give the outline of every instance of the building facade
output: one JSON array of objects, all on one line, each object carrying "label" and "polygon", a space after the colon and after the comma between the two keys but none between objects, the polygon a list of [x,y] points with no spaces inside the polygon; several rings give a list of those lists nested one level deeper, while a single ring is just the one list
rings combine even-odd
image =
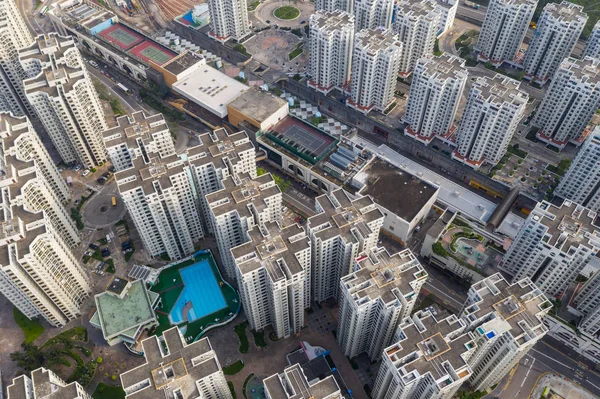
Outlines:
[{"label": "building facade", "polygon": [[351,272],[354,265],[354,260],[362,252],[367,253],[376,246],[380,230],[384,220],[384,216],[370,197],[361,197],[353,200],[346,191],[339,189],[328,195],[322,195],[316,198],[316,209],[318,214],[308,219],[307,230],[311,240],[312,250],[312,257],[311,294],[314,301],[321,302],[329,298],[338,298],[339,286],[340,279]]},{"label": "building facade", "polygon": [[281,230],[277,223],[269,222],[253,229],[248,233],[250,240],[239,246],[231,249],[232,256],[235,260],[237,279],[244,311],[252,330],[259,331],[270,325],[278,338],[286,338],[293,334],[299,333],[304,326],[304,312],[308,301],[310,285],[311,251],[310,242],[303,228],[295,223]]},{"label": "building facade", "polygon": [[323,11],[330,12],[339,10],[345,12],[349,14],[354,14],[354,0],[316,0],[314,4],[315,4],[315,12]]},{"label": "building facade", "polygon": [[416,64],[408,98],[406,113],[403,119],[408,124],[403,133],[425,144],[429,144],[436,136],[449,137],[455,130],[454,122],[459,103],[463,93],[468,76],[468,72],[465,66],[465,61],[458,57],[444,53],[442,55],[429,58],[421,58]]},{"label": "building facade", "polygon": [[23,80],[27,77],[19,61],[18,53],[18,49],[28,46],[33,42],[33,38],[14,0],[2,0],[0,3],[0,111],[8,111],[17,116],[24,115],[25,111],[31,113],[32,109],[24,93],[23,84]]},{"label": "building facade", "polygon": [[231,281],[237,281],[236,262],[230,249],[238,246],[250,240],[249,231],[268,222],[276,222],[281,220],[282,194],[271,174],[264,174],[253,179],[251,175],[247,173],[234,174],[222,181],[222,186],[219,190],[206,195],[206,199],[210,212],[211,223],[213,227],[213,231],[227,278]]},{"label": "building facade", "polygon": [[543,292],[550,296],[556,296],[562,293],[567,287],[592,260],[600,247],[600,241],[595,213],[571,201],[564,201],[559,207],[544,200],[535,207],[519,230],[501,264],[500,268],[513,276],[513,282],[529,277]]},{"label": "building facade", "polygon": [[543,336],[549,331],[542,321],[552,307],[548,299],[528,277],[509,284],[499,272],[472,285],[460,316],[474,337],[475,350],[469,353],[467,359],[472,371],[468,381],[473,390],[483,390],[498,383]]},{"label": "building facade", "polygon": [[60,36],[54,32],[46,36],[38,36],[33,44],[19,50],[19,59],[28,77],[23,83],[26,96],[48,133],[64,163],[79,162],[85,167],[92,167],[106,162],[106,151],[101,133],[107,129],[104,113],[97,93],[82,57],[74,42],[73,38]]},{"label": "building facade", "polygon": [[435,399],[451,399],[460,387],[472,374],[471,368],[465,360],[475,351],[474,334],[466,330],[464,321],[453,315],[439,321],[428,311],[419,311],[402,322],[395,335],[395,343],[387,347],[383,352],[381,365],[376,379],[372,397],[378,399],[430,398]]},{"label": "building facade", "polygon": [[354,3],[355,31],[358,32],[364,29],[374,30],[378,28],[389,29],[391,24],[394,5],[394,0],[356,0]]},{"label": "building facade", "polygon": [[537,5],[537,0],[491,0],[488,6],[478,40],[474,48],[478,53],[477,59],[484,62],[489,62],[495,66],[499,66],[505,62],[512,62],[517,54],[525,37],[527,31]]},{"label": "building facade", "polygon": [[479,168],[484,162],[494,165],[498,163],[504,155],[522,117],[528,101],[528,94],[519,89],[519,82],[510,78],[497,74],[492,78],[478,78],[472,86],[459,128],[456,134],[457,148],[451,157],[475,169]]},{"label": "building facade", "polygon": [[524,77],[542,85],[554,76],[563,60],[571,55],[576,43],[584,28],[588,19],[587,15],[583,10],[583,6],[564,1],[559,4],[550,3],[545,6],[538,20],[536,31],[525,54],[523,64],[525,73]]},{"label": "building facade", "polygon": [[578,152],[575,158],[564,176],[561,180],[555,191],[555,195],[575,202],[595,212],[600,212],[600,129],[596,128],[588,137]]},{"label": "building facade", "polygon": [[440,23],[441,17],[435,1],[431,0],[421,0],[417,2],[411,2],[403,1],[395,5],[395,20],[392,26],[394,32],[398,34],[398,39],[403,43],[399,74],[400,76],[405,78],[411,75],[419,59],[423,57],[432,55]]},{"label": "building facade", "polygon": [[594,26],[590,35],[587,40],[585,48],[581,58],[588,56],[595,58],[600,58],[600,20]]},{"label": "building facade", "polygon": [[337,340],[345,355],[351,359],[365,352],[373,362],[379,359],[384,348],[391,344],[397,326],[411,314],[421,288],[425,284],[428,275],[409,249],[390,255],[386,248],[374,248],[367,254],[360,255],[356,260],[355,272],[342,277],[340,284],[340,295]]},{"label": "building facade", "polygon": [[562,149],[570,142],[576,145],[580,145],[585,137],[584,132],[596,111],[600,106],[600,60],[591,57],[587,57],[581,60],[570,58],[563,60],[557,70],[533,120],[532,124],[540,128],[537,134],[537,139]]},{"label": "building facade", "polygon": [[294,392],[293,399],[299,399],[323,398],[325,399],[341,399],[344,397],[341,390],[334,377],[331,375],[318,381],[309,381],[302,367],[297,363],[286,368],[283,373],[273,375],[264,379],[263,382],[265,389],[265,396],[269,399],[285,399],[291,397],[290,391]]},{"label": "building facade", "polygon": [[600,331],[600,273],[597,273],[588,280],[574,299],[572,305],[576,311],[582,318],[578,326],[579,330],[591,338],[596,340]]},{"label": "building facade", "polygon": [[437,9],[440,14],[440,17],[437,34],[438,37],[449,31],[452,27],[454,23],[455,18],[459,3],[458,0],[436,0]]},{"label": "building facade", "polygon": [[209,35],[215,39],[224,42],[230,39],[240,40],[250,34],[250,22],[248,16],[248,5],[246,0],[209,0],[208,3],[210,19],[210,31]]},{"label": "building facade", "polygon": [[402,51],[402,44],[390,30],[369,30],[365,29],[356,34],[352,59],[351,86],[351,97],[346,104],[366,114],[373,109],[383,112],[392,102],[396,85],[396,80],[400,65],[400,58]]},{"label": "building facade", "polygon": [[68,384],[56,374],[50,370],[42,367],[31,372],[31,379],[26,375],[22,375],[12,380],[12,384],[7,387],[7,399],[15,399],[45,397],[51,396],[62,399],[92,399],[92,396],[88,394],[78,382],[73,382]]},{"label": "building facade", "polygon": [[309,40],[309,46],[310,56],[308,70],[310,78],[307,83],[309,87],[325,94],[329,93],[332,89],[344,87],[350,79],[352,52],[354,41],[355,21],[354,16],[342,11],[337,10],[329,12],[317,12],[311,15],[309,22],[310,29]]}]

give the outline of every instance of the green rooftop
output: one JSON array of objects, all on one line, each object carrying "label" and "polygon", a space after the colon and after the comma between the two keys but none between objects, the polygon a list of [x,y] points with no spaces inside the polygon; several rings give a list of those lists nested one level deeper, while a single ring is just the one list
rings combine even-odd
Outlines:
[{"label": "green rooftop", "polygon": [[153,305],[160,296],[156,293],[147,290],[143,281],[139,280],[131,283],[130,287],[125,293],[122,298],[110,292],[105,292],[96,296],[95,300],[97,308],[97,316],[102,327],[104,338],[109,339],[116,335],[123,333],[127,334],[127,330],[137,330],[138,327],[147,323],[155,319],[155,314],[153,309]]}]

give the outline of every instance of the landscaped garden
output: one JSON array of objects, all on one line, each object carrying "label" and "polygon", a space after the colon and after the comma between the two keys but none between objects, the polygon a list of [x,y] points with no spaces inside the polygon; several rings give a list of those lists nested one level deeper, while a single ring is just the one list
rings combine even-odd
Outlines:
[{"label": "landscaped garden", "polygon": [[97,386],[92,396],[93,399],[125,399],[125,392],[120,386],[116,386],[110,385],[100,382]]},{"label": "landscaped garden", "polygon": [[298,8],[291,6],[281,6],[283,7],[276,8],[273,13],[276,18],[283,20],[291,20],[296,19],[300,15],[300,11]]},{"label": "landscaped garden", "polygon": [[22,343],[23,350],[18,352],[14,352],[10,354],[11,360],[16,361],[18,366],[25,372],[30,372],[41,367],[45,367],[54,371],[68,382],[78,381],[83,386],[87,385],[91,380],[95,373],[98,360],[91,358],[92,353],[86,346],[88,338],[87,335],[87,329],[83,327],[76,327],[63,332],[52,338],[39,347],[31,343]]},{"label": "landscaped garden", "polygon": [[[160,335],[175,324],[179,326],[186,340],[196,340],[211,326],[223,324],[233,320],[240,310],[240,301],[238,293],[222,277],[211,253],[207,251],[199,251],[192,258],[162,271],[157,283],[150,289],[161,296],[162,306],[156,312],[159,324],[153,334]],[[189,291],[194,291],[193,286],[203,285],[207,290],[206,295],[209,291],[213,297],[195,296]],[[213,310],[210,306],[215,299],[223,302],[223,307]],[[183,270],[191,266],[196,267],[208,261],[209,268]],[[188,291],[182,296],[187,283],[190,287]],[[210,270],[214,277],[205,275]],[[183,272],[187,278],[182,277]],[[175,315],[176,320],[172,320]]]},{"label": "landscaped garden", "polygon": [[16,323],[23,331],[25,335],[25,343],[27,344],[33,342],[44,332],[44,328],[37,319],[33,320],[30,320],[22,313],[15,307],[13,309],[13,315]]}]

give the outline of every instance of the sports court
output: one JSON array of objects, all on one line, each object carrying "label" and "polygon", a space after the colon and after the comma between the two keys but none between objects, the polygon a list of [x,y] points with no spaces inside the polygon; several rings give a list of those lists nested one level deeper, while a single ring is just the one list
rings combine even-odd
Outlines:
[{"label": "sports court", "polygon": [[145,41],[128,51],[132,54],[145,61],[149,61],[160,66],[164,64],[176,56],[176,53],[161,47],[149,41]]},{"label": "sports court", "polygon": [[319,131],[307,124],[295,118],[289,116],[273,127],[269,133],[277,139],[285,147],[292,151],[303,155],[315,161],[315,163],[322,159],[331,148],[336,141],[335,139]]},{"label": "sports court", "polygon": [[115,24],[103,30],[98,34],[101,36],[112,44],[116,46],[125,51],[126,51],[141,43],[145,40],[142,36],[125,26],[120,24]]}]

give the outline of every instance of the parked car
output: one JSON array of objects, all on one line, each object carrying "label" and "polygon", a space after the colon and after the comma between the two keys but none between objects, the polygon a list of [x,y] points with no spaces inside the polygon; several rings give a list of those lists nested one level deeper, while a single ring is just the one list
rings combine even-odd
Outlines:
[{"label": "parked car", "polygon": [[105,248],[101,251],[103,257],[107,257],[111,255],[111,252],[107,249],[109,248]]},{"label": "parked car", "polygon": [[130,241],[126,241],[121,244],[122,247],[129,246],[131,245],[131,242]]},{"label": "parked car", "polygon": [[90,174],[90,171],[87,169],[83,171],[82,174],[83,177],[88,176],[86,175]]},{"label": "parked car", "polygon": [[108,169],[110,172],[114,173],[116,170],[114,166],[109,166]]},{"label": "parked car", "polygon": [[89,249],[90,248],[94,250],[98,250],[99,248],[100,247],[92,243],[90,243],[89,245]]},{"label": "parked car", "polygon": [[97,179],[97,182],[101,184],[104,184],[105,183],[107,179],[105,177],[101,177]]},{"label": "parked car", "polygon": [[76,165],[73,170],[76,172],[80,171],[82,168],[82,166],[80,165]]}]

